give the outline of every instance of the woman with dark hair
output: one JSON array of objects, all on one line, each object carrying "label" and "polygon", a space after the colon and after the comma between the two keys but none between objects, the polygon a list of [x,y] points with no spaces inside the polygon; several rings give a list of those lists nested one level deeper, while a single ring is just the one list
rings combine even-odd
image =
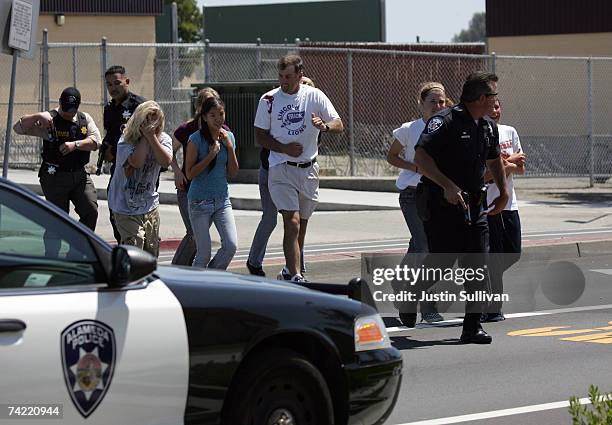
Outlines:
[{"label": "woman with dark hair", "polygon": [[[179,210],[186,229],[186,233],[178,247],[172,260],[172,264],[179,265],[192,265],[196,250],[194,238],[189,216],[189,205],[187,197],[187,193],[189,189],[190,183],[186,176],[185,165],[185,159],[189,137],[192,134],[199,131],[199,118],[204,101],[210,97],[220,97],[217,91],[210,87],[204,87],[199,91],[195,101],[195,112],[193,118],[183,123],[174,131],[173,140],[173,149],[174,153],[171,165],[173,170]],[[177,151],[182,148],[183,150],[183,166],[179,167],[176,157]],[[223,129],[230,130],[225,124]]]},{"label": "woman with dark hair", "polygon": [[[186,178],[192,181],[188,191],[189,215],[196,244],[196,254],[192,266],[226,269],[230,263],[237,249],[237,233],[229,195],[227,176],[234,177],[238,171],[238,163],[235,152],[235,139],[233,133],[222,128],[225,121],[225,106],[222,100],[217,97],[210,97],[204,101],[199,117],[200,129],[189,137],[185,161]],[[221,238],[221,247],[211,261],[211,241],[209,229],[213,222]]]}]

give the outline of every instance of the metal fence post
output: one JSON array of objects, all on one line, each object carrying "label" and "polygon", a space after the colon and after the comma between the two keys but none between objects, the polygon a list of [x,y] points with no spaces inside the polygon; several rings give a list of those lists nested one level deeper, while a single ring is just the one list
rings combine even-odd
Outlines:
[{"label": "metal fence post", "polygon": [[210,81],[211,75],[210,69],[211,65],[210,54],[210,40],[205,38],[204,43],[204,69],[205,73],[204,78],[204,82],[207,83]]},{"label": "metal fence post", "polygon": [[587,136],[589,155],[589,187],[594,187],[594,151],[593,128],[593,91],[592,82],[593,78],[592,63],[590,56],[587,60]]},{"label": "metal fence post", "polygon": [[3,178],[7,178],[8,174],[9,162],[10,146],[12,134],[12,126],[13,114],[15,99],[15,93],[17,65],[19,53],[16,49],[12,49],[12,64],[10,88],[9,100],[6,124],[3,164],[2,175]]},{"label": "metal fence post", "polygon": [[107,68],[107,38],[102,36],[101,45],[100,56],[101,72],[101,90],[102,106],[104,107],[108,101],[108,97],[107,92],[105,85],[106,81],[104,75]]},{"label": "metal fence post", "polygon": [[352,61],[353,57],[351,49],[350,51],[349,49],[347,57],[347,78],[348,108],[347,112],[348,116],[349,149],[350,171],[350,176],[355,176],[355,152],[354,129],[353,104],[353,65]]},{"label": "metal fence post", "polygon": [[258,37],[256,40],[256,47],[257,45],[256,54],[256,59],[257,75],[260,80],[262,77],[262,57],[261,46],[262,42],[261,38]]},{"label": "metal fence post", "polygon": [[73,87],[77,88],[77,70],[76,51],[76,46],[72,46],[72,59],[73,79]]},{"label": "metal fence post", "polygon": [[173,1],[171,5],[172,25],[172,42],[173,44],[170,50],[170,65],[169,69],[170,75],[170,95],[171,105],[170,114],[167,114],[168,120],[171,124],[173,126],[177,125],[177,108],[175,87],[179,87],[180,74],[179,76],[180,68],[180,63],[177,71],[176,61],[177,62],[180,54],[177,50],[176,45],[179,42],[178,37],[178,18],[177,3]]},{"label": "metal fence post", "polygon": [[43,103],[43,110],[48,112],[49,108],[49,51],[48,34],[48,30],[45,28],[43,31],[43,42],[42,46],[43,50],[42,71],[42,81]]},{"label": "metal fence post", "polygon": [[491,57],[491,71],[494,75],[496,72],[496,52],[492,52]]}]

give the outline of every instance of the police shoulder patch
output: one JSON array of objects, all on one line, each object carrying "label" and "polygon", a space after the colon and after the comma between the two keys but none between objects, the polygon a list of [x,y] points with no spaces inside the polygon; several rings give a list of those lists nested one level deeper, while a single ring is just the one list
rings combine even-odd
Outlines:
[{"label": "police shoulder patch", "polygon": [[110,386],[115,366],[116,352],[116,343],[113,329],[104,323],[96,320],[80,320],[68,326],[61,334],[61,344],[62,366],[66,385],[71,399],[79,413],[85,418],[91,415],[102,401]]},{"label": "police shoulder patch", "polygon": [[443,120],[440,116],[435,116],[431,118],[430,119],[427,124],[426,131],[427,134],[432,134],[436,132],[441,128],[443,124]]}]

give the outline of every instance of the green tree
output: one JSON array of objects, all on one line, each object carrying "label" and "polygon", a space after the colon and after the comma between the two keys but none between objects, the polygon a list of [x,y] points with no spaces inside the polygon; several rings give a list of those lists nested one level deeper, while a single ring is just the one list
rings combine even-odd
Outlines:
[{"label": "green tree", "polygon": [[475,13],[469,23],[468,29],[462,30],[459,34],[455,34],[452,40],[454,42],[484,42],[486,39],[486,25],[485,12],[481,12],[479,13]]},{"label": "green tree", "polygon": [[201,10],[199,8],[196,0],[165,0],[166,3],[171,5],[173,1],[177,3],[178,32],[179,42],[188,43],[194,43],[201,40],[202,16]]}]

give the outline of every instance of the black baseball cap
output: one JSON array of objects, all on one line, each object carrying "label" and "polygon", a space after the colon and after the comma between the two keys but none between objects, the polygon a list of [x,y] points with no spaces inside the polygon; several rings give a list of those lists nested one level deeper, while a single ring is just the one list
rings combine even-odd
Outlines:
[{"label": "black baseball cap", "polygon": [[61,94],[59,102],[62,110],[67,113],[75,113],[78,109],[80,105],[81,101],[81,97],[80,93],[76,88],[72,87],[68,87],[63,90]]}]

